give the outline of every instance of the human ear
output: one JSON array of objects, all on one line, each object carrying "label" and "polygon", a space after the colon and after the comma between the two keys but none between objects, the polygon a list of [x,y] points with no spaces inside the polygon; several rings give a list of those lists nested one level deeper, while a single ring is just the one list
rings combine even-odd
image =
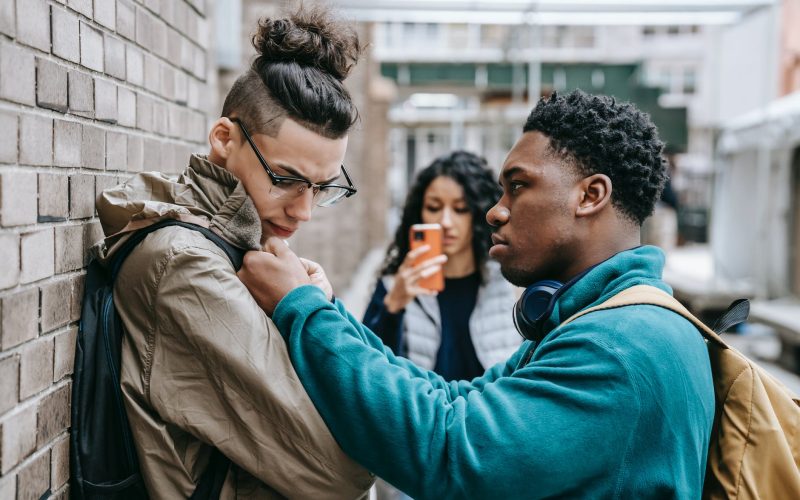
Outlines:
[{"label": "human ear", "polygon": [[233,149],[237,144],[236,138],[238,134],[235,124],[227,117],[222,117],[214,122],[209,133],[209,142],[211,149],[213,155],[227,161]]},{"label": "human ear", "polygon": [[595,174],[585,178],[580,182],[581,194],[581,198],[577,208],[576,217],[583,217],[595,215],[604,209],[611,202],[612,187],[612,183],[609,177],[604,174]]}]

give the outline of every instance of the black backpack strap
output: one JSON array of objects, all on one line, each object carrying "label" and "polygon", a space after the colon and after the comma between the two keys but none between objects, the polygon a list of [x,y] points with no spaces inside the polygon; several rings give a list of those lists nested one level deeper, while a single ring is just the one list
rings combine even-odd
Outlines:
[{"label": "black backpack strap", "polygon": [[198,483],[194,492],[189,499],[194,500],[219,499],[221,490],[226,478],[231,462],[217,448],[213,448],[206,468]]},{"label": "black backpack strap", "polygon": [[[135,232],[116,253],[111,264],[112,279],[115,279],[124,260],[137,245],[149,234],[168,226],[178,226],[199,232],[225,252],[237,272],[241,267],[245,251],[229,243],[209,229],[195,224],[172,219],[166,219]],[[231,463],[217,448],[213,448],[206,469],[200,479],[194,492],[190,498],[195,500],[218,499]]]},{"label": "black backpack strap", "polygon": [[111,272],[112,280],[115,280],[121,266],[124,261],[133,249],[149,234],[165,227],[170,226],[178,226],[197,231],[201,233],[225,252],[237,272],[241,267],[245,251],[229,243],[209,229],[198,225],[173,219],[165,219],[135,232],[123,245],[116,253],[111,264]]},{"label": "black backpack strap", "polygon": [[745,299],[738,299],[730,304],[726,311],[716,320],[712,328],[718,334],[728,331],[732,327],[743,322],[747,321],[749,316],[750,306],[749,300]]}]

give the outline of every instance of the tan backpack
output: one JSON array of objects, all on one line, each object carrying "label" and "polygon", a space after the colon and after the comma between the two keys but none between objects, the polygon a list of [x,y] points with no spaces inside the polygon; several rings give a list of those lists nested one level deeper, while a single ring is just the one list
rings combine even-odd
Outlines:
[{"label": "tan backpack", "polygon": [[568,319],[565,324],[594,311],[633,305],[655,305],[674,311],[692,322],[700,331],[707,343],[714,381],[716,409],[709,448],[703,498],[770,499],[800,499],[800,399],[779,381],[735,349],[728,346],[720,336],[694,316],[672,296],[657,288],[645,285],[637,285],[623,291],[597,306],[581,311]]}]

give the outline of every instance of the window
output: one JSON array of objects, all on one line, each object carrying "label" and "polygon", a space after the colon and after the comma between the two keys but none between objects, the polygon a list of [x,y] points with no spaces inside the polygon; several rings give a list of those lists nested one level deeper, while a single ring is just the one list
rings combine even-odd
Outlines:
[{"label": "window", "polygon": [[689,67],[683,69],[683,90],[682,88],[684,94],[694,94],[696,90],[696,72],[695,68]]},{"label": "window", "polygon": [[595,69],[591,75],[591,80],[593,88],[598,89],[602,89],[605,84],[605,74],[603,70],[599,69]]},{"label": "window", "polygon": [[481,48],[503,48],[504,43],[506,36],[506,27],[498,25],[481,25]]},{"label": "window", "polygon": [[470,46],[469,33],[469,26],[466,24],[451,24],[448,28],[447,35],[448,39],[447,44],[450,49],[462,50]]},{"label": "window", "polygon": [[692,65],[682,64],[668,65],[651,67],[647,70],[645,80],[648,85],[662,88],[666,94],[681,95],[691,95],[696,92],[697,82],[697,69]]},{"label": "window", "polygon": [[553,83],[554,89],[558,91],[562,91],[566,89],[567,85],[567,79],[565,70],[562,68],[555,68],[553,74]]}]

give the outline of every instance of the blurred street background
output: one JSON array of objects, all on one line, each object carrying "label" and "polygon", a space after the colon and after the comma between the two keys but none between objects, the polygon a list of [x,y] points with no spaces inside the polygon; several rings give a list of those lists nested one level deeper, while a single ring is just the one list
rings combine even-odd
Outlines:
[{"label": "blurred street background", "polygon": [[[661,134],[672,171],[670,186],[645,230],[646,242],[658,244],[668,253],[665,276],[679,298],[699,316],[711,322],[736,297],[752,299],[751,321],[726,335],[729,342],[757,360],[794,390],[800,392],[800,147],[800,0],[333,0],[341,16],[355,22],[368,50],[347,81],[362,118],[351,135],[346,162],[359,194],[316,215],[290,242],[293,250],[324,265],[338,295],[358,318],[363,312],[411,179],[437,156],[458,148],[484,155],[496,170],[521,132],[523,121],[539,97],[578,88],[632,102],[651,115]],[[102,237],[94,201],[98,193],[140,171],[181,172],[192,152],[207,153],[207,127],[219,116],[224,95],[256,54],[249,40],[260,17],[279,14],[292,5],[280,0],[0,0],[0,330],[0,498],[67,498],[71,376],[88,248]]]}]

